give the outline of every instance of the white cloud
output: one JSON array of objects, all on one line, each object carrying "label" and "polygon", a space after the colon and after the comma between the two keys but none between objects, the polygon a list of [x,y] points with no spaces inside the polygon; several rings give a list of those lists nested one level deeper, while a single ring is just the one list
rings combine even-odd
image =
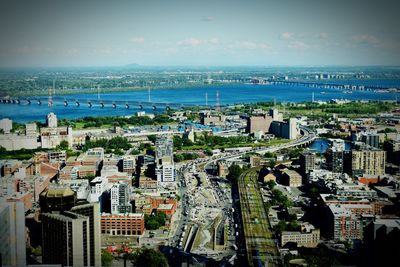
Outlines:
[{"label": "white cloud", "polygon": [[236,45],[237,48],[247,49],[251,50],[258,49],[270,49],[271,47],[272,46],[265,42],[246,41],[245,41],[241,41],[243,42],[237,42]]},{"label": "white cloud", "polygon": [[379,45],[381,42],[379,39],[372,35],[366,34],[359,34],[361,35],[356,35],[352,36],[352,40],[354,43],[361,44],[365,44],[375,46]]},{"label": "white cloud", "polygon": [[219,39],[214,37],[215,38],[205,39],[190,38],[183,40],[179,41],[178,40],[177,45],[186,46],[197,46],[210,44],[214,45],[218,45],[219,43]]},{"label": "white cloud", "polygon": [[301,41],[296,40],[291,42],[290,42],[288,46],[289,48],[299,50],[303,50],[308,48],[309,46],[309,45]]},{"label": "white cloud", "polygon": [[145,42],[145,38],[143,37],[132,37],[130,40],[131,42],[137,44],[141,44]]},{"label": "white cloud", "polygon": [[92,51],[96,54],[111,54],[112,50],[111,52],[111,49],[107,48],[97,48]]}]

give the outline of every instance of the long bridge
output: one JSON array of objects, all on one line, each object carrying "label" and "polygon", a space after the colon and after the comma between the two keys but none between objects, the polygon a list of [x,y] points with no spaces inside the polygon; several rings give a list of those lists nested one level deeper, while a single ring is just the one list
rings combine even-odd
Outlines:
[{"label": "long bridge", "polygon": [[385,90],[393,88],[391,87],[376,85],[366,85],[348,84],[344,84],[328,82],[316,82],[296,81],[292,81],[288,80],[290,81],[271,81],[270,84],[275,85],[296,86],[300,86],[314,88],[328,89],[349,90],[371,91],[378,90]]},{"label": "long bridge", "polygon": [[126,100],[94,99],[88,99],[65,97],[58,96],[50,98],[43,96],[41,97],[4,97],[0,98],[0,103],[7,104],[12,104],[31,105],[35,104],[40,105],[47,105],[51,106],[56,104],[65,106],[66,107],[76,107],[85,106],[89,108],[95,108],[93,107],[104,108],[124,108],[128,109],[132,108],[137,109],[151,108],[156,109],[166,109],[168,110],[174,108],[180,109],[192,107],[207,108],[213,107],[210,105],[201,105],[197,104],[177,103],[153,102],[144,101]]}]

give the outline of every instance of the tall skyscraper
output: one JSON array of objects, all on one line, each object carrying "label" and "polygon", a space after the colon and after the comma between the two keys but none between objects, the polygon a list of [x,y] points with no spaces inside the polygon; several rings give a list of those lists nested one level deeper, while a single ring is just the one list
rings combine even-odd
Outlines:
[{"label": "tall skyscraper", "polygon": [[42,259],[44,264],[61,264],[64,266],[91,266],[90,257],[90,221],[88,216],[84,216],[70,211],[65,211],[61,213],[46,213],[42,214]]},{"label": "tall skyscraper", "polygon": [[101,266],[100,213],[99,203],[92,203],[73,207],[70,211],[55,212],[42,214],[42,245],[43,263],[50,264],[60,264],[70,266]]},{"label": "tall skyscraper", "polygon": [[101,219],[100,212],[100,203],[92,203],[88,204],[80,205],[76,206],[71,209],[72,212],[85,216],[89,217],[89,227],[90,249],[90,255],[89,253],[90,261],[90,266],[101,266],[101,238],[100,223]]},{"label": "tall skyscraper", "polygon": [[303,175],[305,175],[309,173],[310,171],[315,169],[315,162],[316,158],[315,153],[309,152],[311,151],[306,151],[301,154],[299,158],[301,170]]},{"label": "tall skyscraper", "polygon": [[155,162],[156,174],[158,185],[162,185],[168,183],[175,182],[175,175],[173,157],[173,140],[166,136],[162,136],[156,140],[156,153]]},{"label": "tall skyscraper", "polygon": [[159,137],[158,137],[155,143],[156,149],[156,156],[155,154],[156,165],[160,164],[158,162],[160,159],[165,157],[169,157],[172,162],[173,156],[173,139],[168,136],[161,136]]},{"label": "tall skyscraper", "polygon": [[343,171],[344,159],[343,161],[344,155],[343,150],[337,147],[332,147],[328,149],[326,153],[327,161],[326,160],[328,168],[328,169],[335,173],[343,173]]},{"label": "tall skyscraper", "polygon": [[8,266],[26,266],[26,253],[25,220],[25,215],[24,204],[21,202],[14,202],[8,203],[2,198],[0,198],[0,252],[3,265]]},{"label": "tall skyscraper", "polygon": [[128,184],[122,182],[118,182],[113,185],[111,189],[111,213],[114,214],[127,213],[131,213],[132,211],[132,205],[130,204],[129,197],[129,185],[126,185]]}]

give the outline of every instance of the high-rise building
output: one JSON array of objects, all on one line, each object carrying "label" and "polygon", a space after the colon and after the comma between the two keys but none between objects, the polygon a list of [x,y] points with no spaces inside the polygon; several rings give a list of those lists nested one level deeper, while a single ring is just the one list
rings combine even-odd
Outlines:
[{"label": "high-rise building", "polygon": [[311,171],[315,169],[315,165],[316,157],[315,153],[309,152],[311,151],[306,151],[301,154],[299,158],[300,163],[300,167],[303,175],[305,175],[309,173]]},{"label": "high-rise building", "polygon": [[379,135],[376,133],[365,133],[361,135],[361,141],[370,146],[377,148],[379,148]]},{"label": "high-rise building", "polygon": [[299,133],[299,131],[297,125],[297,119],[293,118],[290,118],[287,122],[275,121],[272,122],[270,126],[270,132],[276,136],[281,137],[288,139],[296,139]]},{"label": "high-rise building", "polygon": [[89,242],[90,248],[89,254],[90,262],[90,266],[101,266],[101,243],[100,214],[100,207],[99,203],[93,203],[89,204],[80,205],[76,206],[71,209],[72,212],[85,216],[89,217],[89,234],[90,244]]},{"label": "high-rise building", "polygon": [[174,164],[168,163],[163,163],[159,168],[157,171],[157,180],[159,184],[162,184],[175,182],[175,173]]},{"label": "high-rise building", "polygon": [[84,216],[71,211],[65,211],[61,213],[46,213],[42,214],[42,260],[44,264],[61,264],[64,266],[92,266],[90,256],[90,221],[88,216]]},{"label": "high-rise building", "polygon": [[52,112],[47,115],[47,126],[50,128],[57,128],[58,123],[57,116],[53,113]]},{"label": "high-rise building", "polygon": [[128,156],[124,156],[122,160],[123,172],[127,172],[129,175],[133,175],[131,174],[135,173],[136,165],[136,158],[134,156],[130,156],[130,155]]},{"label": "high-rise building", "polygon": [[164,157],[169,157],[169,158],[172,162],[173,156],[173,139],[168,136],[161,136],[157,138],[155,144],[156,149],[155,154],[156,165],[160,164],[157,162]]},{"label": "high-rise building", "polygon": [[175,172],[173,158],[173,141],[170,137],[166,136],[162,136],[156,140],[156,149],[155,166],[156,170],[155,171],[157,179],[158,184],[161,185],[167,183],[175,182]]},{"label": "high-rise building", "polygon": [[360,149],[352,149],[349,154],[349,159],[351,162],[351,167],[347,170],[350,174],[354,176],[359,175],[382,175],[385,173],[386,151],[374,148],[369,149],[367,148]]},{"label": "high-rise building", "polygon": [[271,116],[273,121],[283,121],[283,117],[282,113],[278,112],[280,111],[276,109],[270,109],[269,112],[269,116]]},{"label": "high-rise building", "polygon": [[25,129],[26,135],[27,137],[31,137],[33,138],[37,136],[37,124],[35,123],[29,123],[25,124]]},{"label": "high-rise building", "polygon": [[247,127],[246,129],[247,133],[254,134],[252,133],[258,132],[260,131],[264,133],[268,133],[272,121],[272,117],[264,115],[262,116],[252,116],[248,117],[247,122]]},{"label": "high-rise building", "polygon": [[77,198],[75,192],[71,190],[70,186],[58,185],[50,185],[49,187],[41,192],[39,196],[39,202],[42,212],[63,211],[70,210],[76,203]]},{"label": "high-rise building", "polygon": [[113,184],[113,185],[111,189],[111,214],[131,213],[132,211],[132,205],[130,204],[129,193],[129,187],[130,186],[125,183],[120,182]]},{"label": "high-rise building", "polygon": [[328,216],[324,217],[328,220],[326,224],[329,228],[329,233],[333,238],[335,240],[341,240],[341,241],[358,239],[361,240],[363,232],[361,220],[359,220],[358,216],[354,214],[349,210],[345,208],[338,204],[332,204],[328,205],[329,211]]},{"label": "high-rise building", "polygon": [[0,253],[3,266],[26,266],[26,258],[25,215],[24,204],[21,202],[6,202],[4,199],[0,198]]},{"label": "high-rise building", "polygon": [[364,252],[365,257],[362,258],[364,264],[360,266],[395,266],[398,261],[398,243],[400,239],[400,221],[398,218],[388,219],[380,219],[380,218],[371,222],[365,226],[364,231],[364,237],[363,237],[365,253]]},{"label": "high-rise building", "polygon": [[334,147],[329,148],[326,153],[327,161],[326,159],[328,169],[332,171],[334,173],[343,173],[344,165],[344,155],[343,150],[337,147],[333,146]]},{"label": "high-rise building", "polygon": [[295,118],[290,118],[288,121],[288,129],[289,127],[288,135],[287,139],[296,139],[298,135],[297,119]]},{"label": "high-rise building", "polygon": [[400,164],[400,140],[398,141],[391,141],[385,142],[385,149],[387,152],[387,161],[396,164]]}]

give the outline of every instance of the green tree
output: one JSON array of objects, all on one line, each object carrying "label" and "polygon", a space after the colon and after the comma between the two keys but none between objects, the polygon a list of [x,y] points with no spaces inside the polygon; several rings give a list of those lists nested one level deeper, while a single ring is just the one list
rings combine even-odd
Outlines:
[{"label": "green tree", "polygon": [[67,140],[62,140],[58,146],[57,145],[56,150],[68,150],[69,148],[69,144]]},{"label": "green tree", "polygon": [[131,255],[131,260],[133,264],[133,266],[142,267],[164,267],[168,266],[168,263],[166,258],[160,251],[148,248],[141,248]]},{"label": "green tree", "polygon": [[145,215],[145,228],[149,230],[155,230],[162,226],[164,226],[166,222],[166,214],[163,212],[156,212],[151,215]]},{"label": "green tree", "polygon": [[112,266],[113,257],[112,254],[106,251],[102,251],[101,258],[101,262],[102,266]]},{"label": "green tree", "polygon": [[227,179],[233,183],[237,183],[238,180],[242,172],[242,168],[239,166],[235,164],[233,164],[228,168],[229,172],[227,176]]},{"label": "green tree", "polygon": [[276,185],[275,181],[271,180],[270,180],[266,182],[266,184],[269,188],[270,190],[274,189],[274,188]]},{"label": "green tree", "polygon": [[40,245],[38,246],[37,247],[32,249],[32,253],[36,256],[41,256],[42,254],[42,248]]}]

